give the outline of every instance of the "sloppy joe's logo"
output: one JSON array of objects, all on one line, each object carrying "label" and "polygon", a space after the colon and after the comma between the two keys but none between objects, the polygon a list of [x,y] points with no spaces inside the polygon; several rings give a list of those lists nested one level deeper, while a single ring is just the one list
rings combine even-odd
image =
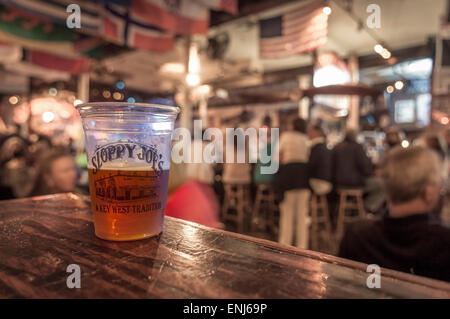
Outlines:
[{"label": "sloppy joe's logo", "polygon": [[127,142],[117,142],[108,144],[101,146],[97,146],[94,154],[90,160],[93,167],[94,167],[93,172],[94,174],[102,167],[104,163],[119,159],[133,159],[150,164],[153,169],[159,176],[162,170],[164,162],[162,159],[162,154],[159,153],[155,146],[142,144],[129,141]]}]

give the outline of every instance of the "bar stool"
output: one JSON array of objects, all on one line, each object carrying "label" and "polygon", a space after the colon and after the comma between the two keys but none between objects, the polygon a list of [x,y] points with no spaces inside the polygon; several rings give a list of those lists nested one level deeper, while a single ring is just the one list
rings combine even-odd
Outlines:
[{"label": "bar stool", "polygon": [[[338,239],[342,238],[344,230],[344,224],[359,219],[363,218],[367,215],[364,209],[363,201],[362,197],[363,193],[362,189],[338,189],[339,197],[339,203],[337,223],[336,232]],[[347,214],[348,211],[352,212],[356,210],[358,215]]]},{"label": "bar stool", "polygon": [[278,211],[278,206],[276,202],[276,198],[274,190],[272,184],[266,184],[262,183],[257,185],[257,189],[254,203],[253,208],[251,228],[252,233],[258,229],[265,230],[269,229],[275,233],[277,232],[278,228],[278,222],[274,214]]},{"label": "bar stool", "polygon": [[327,243],[331,245],[331,223],[329,213],[328,204],[327,200],[326,195],[320,195],[312,194],[310,203],[311,211],[311,250],[318,250],[318,246],[319,230],[320,226],[323,226],[325,233],[325,239]]},{"label": "bar stool", "polygon": [[[249,184],[232,184],[224,183],[224,199],[222,207],[222,221],[231,221],[237,223],[238,232],[242,233],[245,229],[246,219],[246,214],[251,212],[251,208],[250,193]],[[234,214],[229,212],[233,208],[237,212]]]}]

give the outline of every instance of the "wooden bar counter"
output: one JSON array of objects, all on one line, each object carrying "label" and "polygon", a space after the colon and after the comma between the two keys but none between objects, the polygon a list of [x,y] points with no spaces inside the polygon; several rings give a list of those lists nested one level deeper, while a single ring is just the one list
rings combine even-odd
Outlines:
[{"label": "wooden bar counter", "polygon": [[[89,205],[89,198],[72,194],[53,195],[0,202],[0,298],[450,298],[450,283],[443,282],[384,269],[381,270],[381,289],[366,287],[366,279],[370,274],[366,272],[367,265],[315,252],[283,246],[273,242],[210,228],[181,220],[166,217],[163,234],[159,237],[130,242],[111,242],[96,238]],[[81,269],[81,288],[68,289],[66,282],[69,275],[66,271],[69,264],[78,264]]]}]

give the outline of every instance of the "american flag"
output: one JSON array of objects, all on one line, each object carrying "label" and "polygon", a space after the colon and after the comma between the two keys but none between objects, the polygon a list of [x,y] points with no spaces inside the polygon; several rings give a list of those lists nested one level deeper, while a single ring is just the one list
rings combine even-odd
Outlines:
[{"label": "american flag", "polygon": [[314,1],[308,1],[281,15],[265,19],[259,21],[260,29],[260,59],[266,59],[283,58],[312,51],[324,45],[327,40],[327,24],[328,16],[323,13],[324,1],[312,0]]}]

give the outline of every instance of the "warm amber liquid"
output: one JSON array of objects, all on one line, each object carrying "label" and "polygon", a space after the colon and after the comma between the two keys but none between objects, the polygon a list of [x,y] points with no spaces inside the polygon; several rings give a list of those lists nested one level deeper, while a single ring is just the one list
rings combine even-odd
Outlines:
[{"label": "warm amber liquid", "polygon": [[94,218],[95,232],[97,236],[103,239],[122,241],[139,239],[157,235],[162,231],[168,187],[169,170],[164,170],[157,174],[152,170],[99,170],[94,173],[94,169],[88,169],[91,200],[91,206]]}]

